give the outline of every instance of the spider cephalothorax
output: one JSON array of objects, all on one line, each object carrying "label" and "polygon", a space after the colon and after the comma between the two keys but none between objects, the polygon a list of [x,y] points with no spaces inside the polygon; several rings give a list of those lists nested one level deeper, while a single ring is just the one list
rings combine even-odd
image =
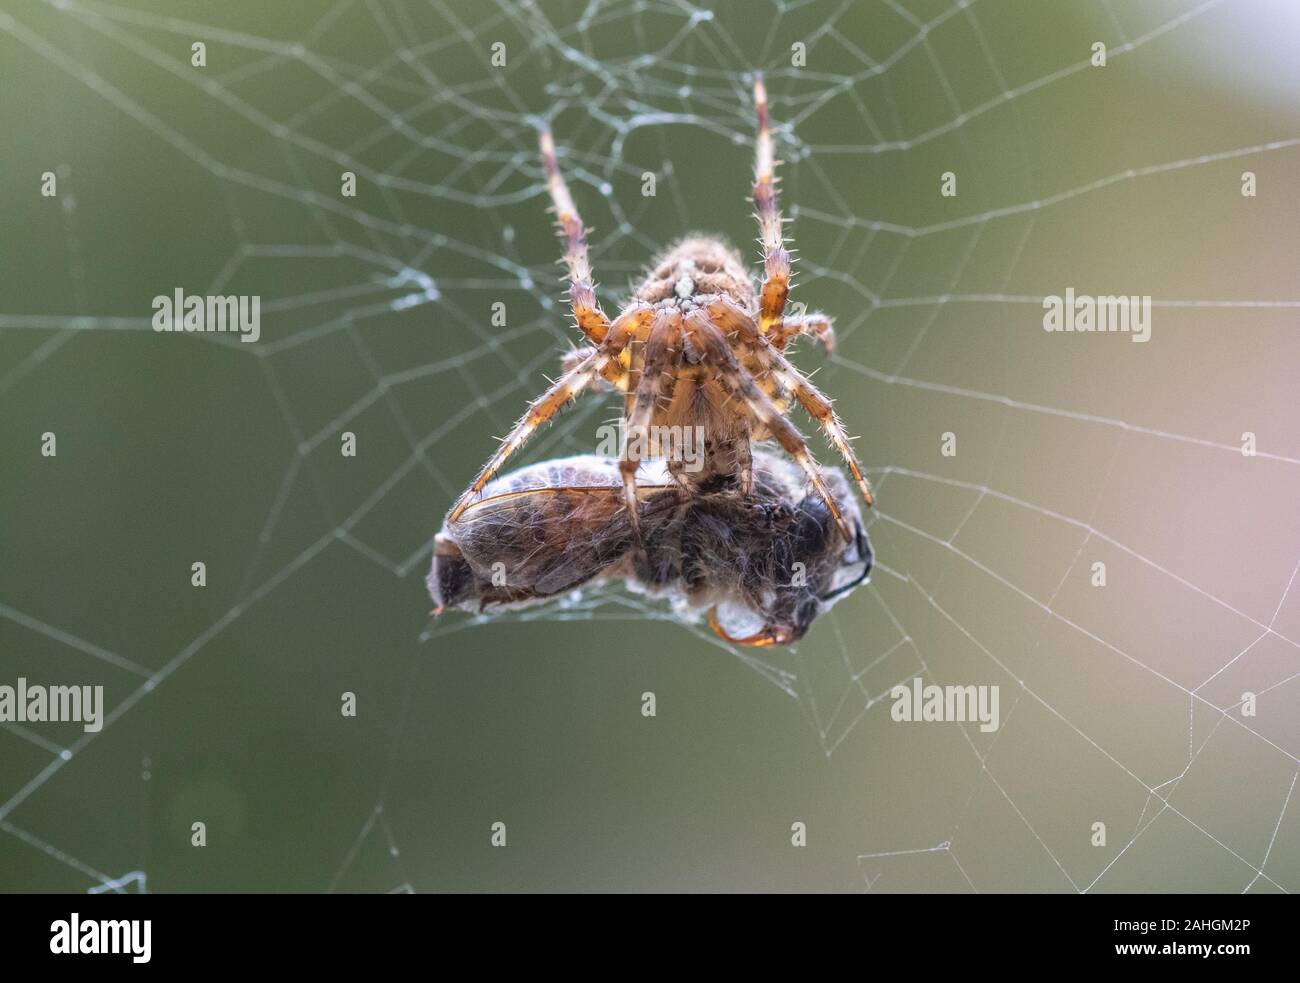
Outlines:
[{"label": "spider cephalothorax", "polygon": [[[754,86],[758,123],[753,199],[764,253],[765,278],[757,290],[736,252],[715,238],[692,235],[664,253],[612,323],[596,300],[587,253],[586,230],[560,173],[550,132],[541,133],[541,152],[565,253],[573,317],[590,343],[567,356],[563,375],[532,404],[451,511],[449,520],[456,520],[515,451],[562,407],[588,388],[612,388],[625,394],[625,448],[620,461],[625,505],[637,535],[636,474],[641,456],[665,456],[670,476],[687,492],[733,484],[745,495],[753,486],[752,442],[774,439],[798,464],[848,540],[849,527],[797,428],[786,417],[796,401],[808,412],[843,457],[869,505],[871,493],[832,404],[783,353],[791,339],[808,333],[828,348],[834,345],[830,319],[822,314],[785,315],[791,268],[778,204],[765,89],[760,76]],[[703,454],[689,463],[661,435],[687,432],[702,434]]]},{"label": "spider cephalothorax", "polygon": [[753,310],[757,302],[754,286],[738,252],[716,239],[700,235],[686,238],[671,248],[656,262],[634,295],[633,301],[654,306],[676,306],[684,310],[691,310],[705,300],[724,295],[746,310]]}]

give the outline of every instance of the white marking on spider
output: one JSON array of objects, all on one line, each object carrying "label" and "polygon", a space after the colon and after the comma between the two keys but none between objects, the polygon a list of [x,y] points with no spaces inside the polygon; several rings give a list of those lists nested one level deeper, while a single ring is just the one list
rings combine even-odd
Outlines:
[{"label": "white marking on spider", "polygon": [[674,288],[675,295],[684,300],[690,298],[694,295],[695,289],[695,285],[693,279],[687,275],[683,275],[677,281]]}]

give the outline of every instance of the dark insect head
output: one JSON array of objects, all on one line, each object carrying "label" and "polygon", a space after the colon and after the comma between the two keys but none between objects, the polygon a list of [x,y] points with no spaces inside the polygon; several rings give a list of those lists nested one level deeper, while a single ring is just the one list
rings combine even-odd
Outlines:
[{"label": "dark insect head", "polygon": [[855,520],[855,542],[841,557],[840,564],[833,577],[830,589],[820,597],[822,601],[830,601],[850,591],[868,579],[874,565],[874,555],[864,527],[860,522]]},{"label": "dark insect head", "polygon": [[474,572],[456,545],[440,535],[435,540],[433,563],[427,579],[427,587],[436,606],[434,613],[440,613],[445,607],[456,607],[474,593],[476,584]]}]

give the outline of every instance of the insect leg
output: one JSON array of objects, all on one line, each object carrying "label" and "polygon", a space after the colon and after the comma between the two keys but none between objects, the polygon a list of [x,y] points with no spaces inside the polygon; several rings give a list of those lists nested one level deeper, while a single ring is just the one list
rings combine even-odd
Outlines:
[{"label": "insect leg", "polygon": [[540,146],[549,191],[557,221],[558,234],[565,246],[564,262],[568,270],[570,305],[578,326],[593,343],[600,344],[609,333],[610,323],[596,299],[589,262],[585,227],[559,169],[553,139],[549,129],[543,129],[540,136]]}]

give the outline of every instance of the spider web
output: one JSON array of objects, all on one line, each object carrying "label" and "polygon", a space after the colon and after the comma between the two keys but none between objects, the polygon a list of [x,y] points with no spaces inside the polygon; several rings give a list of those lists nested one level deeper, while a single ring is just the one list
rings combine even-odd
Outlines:
[{"label": "spider web", "polygon": [[[721,887],[897,890],[1291,890],[1299,883],[1300,655],[1300,434],[1295,417],[1296,120],[1279,4],[918,2],[600,3],[341,0],[268,11],[263,4],[130,4],[61,0],[0,13],[8,130],[23,137],[4,186],[10,231],[0,323],[6,554],[0,598],[0,679],[104,684],[104,729],[6,723],[0,731],[0,875],[10,889],[339,890]],[[614,310],[650,256],[687,231],[705,228],[748,246],[753,68],[767,73],[785,209],[799,254],[793,299],[835,315],[840,345],[828,358],[805,346],[795,357],[836,398],[879,495],[869,528],[879,561],[873,582],[836,606],[795,650],[753,655],[674,620],[663,606],[611,589],[504,618],[423,619],[431,527],[577,336],[566,315],[535,141],[548,120],[591,239],[602,304]],[[263,339],[153,334],[147,299],[175,288],[262,296]],[[1041,300],[1066,291],[1153,296],[1152,341],[1044,333]],[[890,689],[918,676],[929,683],[1001,687],[1001,727],[892,722]],[[515,464],[590,450],[613,405],[588,397],[533,440]],[[44,430],[59,433],[59,457],[43,462],[32,451]],[[200,861],[187,841],[196,816],[212,829]],[[32,200],[44,170],[59,175],[56,201]],[[490,848],[488,824],[509,818],[511,846]],[[359,718],[339,720],[341,691],[358,692]],[[213,573],[201,594],[187,580],[200,557]],[[641,692],[657,693],[659,717],[641,718]],[[808,823],[809,847],[790,846],[793,821]],[[1258,173],[1259,197],[1239,194],[1245,170]],[[357,434],[357,458],[338,453],[341,433]],[[357,197],[339,194],[341,171],[357,175]],[[1089,64],[1092,42],[1107,44],[1107,67]],[[957,197],[939,195],[942,173],[956,175]],[[207,44],[206,67],[190,64],[192,42]]]}]

